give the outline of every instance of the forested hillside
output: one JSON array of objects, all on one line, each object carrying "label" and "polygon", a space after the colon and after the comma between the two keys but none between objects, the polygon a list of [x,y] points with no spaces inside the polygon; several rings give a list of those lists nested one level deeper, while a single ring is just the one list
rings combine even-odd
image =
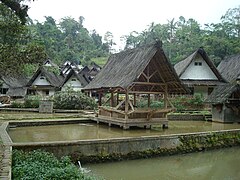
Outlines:
[{"label": "forested hillside", "polygon": [[200,47],[204,47],[204,48],[216,65],[226,56],[238,53],[240,53],[240,6],[237,8],[229,9],[226,14],[221,17],[221,22],[216,24],[205,24],[203,28],[196,20],[192,19],[186,19],[182,16],[177,20],[173,19],[169,20],[167,24],[157,24],[151,23],[145,31],[139,32],[134,31],[128,35],[124,36],[126,43],[126,48],[131,48],[139,46],[139,45],[151,42],[156,39],[162,40],[165,51],[173,64],[181,60]]},{"label": "forested hillside", "polygon": [[[85,65],[91,63],[91,61],[100,62],[102,66],[111,53],[114,43],[114,38],[112,32],[107,32],[103,37],[98,34],[96,30],[89,30],[84,25],[85,18],[81,16],[77,20],[70,17],[64,17],[58,22],[52,17],[46,16],[44,22],[38,22],[31,20],[31,17],[24,19],[24,15],[19,16],[14,10],[4,3],[6,1],[0,1],[0,69],[1,73],[14,70],[17,71],[21,70],[28,71],[34,70],[38,64],[49,58],[58,64],[62,64],[66,60]],[[160,24],[151,23],[148,28],[140,32],[134,31],[127,35],[123,35],[122,39],[125,44],[125,49],[137,47],[143,44],[149,43],[157,39],[161,40],[166,53],[173,65],[187,56],[199,47],[203,47],[213,61],[217,64],[226,56],[233,54],[240,53],[240,6],[229,10],[222,17],[220,23],[214,24],[206,24],[202,27],[195,19],[186,19],[180,16],[178,20],[173,19],[164,24]]]}]

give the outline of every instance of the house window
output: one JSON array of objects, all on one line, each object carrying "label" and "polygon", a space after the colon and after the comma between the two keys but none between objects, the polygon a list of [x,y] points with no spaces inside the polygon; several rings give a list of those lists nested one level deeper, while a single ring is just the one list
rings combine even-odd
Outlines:
[{"label": "house window", "polygon": [[76,81],[75,77],[74,79],[73,77],[71,81]]},{"label": "house window", "polygon": [[40,76],[40,79],[43,80],[46,78],[44,76]]},{"label": "house window", "polygon": [[0,94],[6,94],[8,90],[8,88],[0,88]]},{"label": "house window", "polygon": [[196,66],[202,66],[202,62],[199,62],[197,61],[193,64]]},{"label": "house window", "polygon": [[46,97],[47,96],[49,96],[49,90],[45,90]]}]

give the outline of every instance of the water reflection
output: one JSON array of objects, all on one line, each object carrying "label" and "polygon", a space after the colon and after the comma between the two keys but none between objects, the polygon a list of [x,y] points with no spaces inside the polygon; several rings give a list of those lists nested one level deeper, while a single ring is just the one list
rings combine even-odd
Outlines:
[{"label": "water reflection", "polygon": [[239,169],[240,161],[240,146],[235,148],[223,149],[219,150],[204,152],[173,156],[139,160],[135,160],[118,162],[86,165],[85,167],[90,168],[95,175],[101,176],[108,180],[145,180],[149,179],[154,180],[206,180],[235,180],[240,179],[240,173]]},{"label": "water reflection", "polygon": [[14,142],[37,142],[60,141],[82,140],[91,139],[102,139],[109,138],[130,137],[149,136],[154,135],[175,134],[180,133],[199,132],[228,129],[235,129],[240,128],[240,124],[227,124],[215,123],[200,121],[170,121],[168,129],[163,129],[159,126],[160,127],[154,126],[151,130],[141,129],[137,128],[129,130],[123,130],[117,127],[109,127],[106,125],[101,125],[93,123],[68,124],[64,125],[37,126],[25,127],[20,127],[14,128],[9,130],[9,134],[13,141]]}]

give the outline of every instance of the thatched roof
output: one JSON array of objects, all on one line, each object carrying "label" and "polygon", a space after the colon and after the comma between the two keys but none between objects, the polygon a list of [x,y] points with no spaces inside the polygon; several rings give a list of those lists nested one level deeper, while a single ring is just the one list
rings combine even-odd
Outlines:
[{"label": "thatched roof", "polygon": [[213,104],[217,104],[226,102],[228,98],[232,95],[232,93],[236,91],[240,91],[240,85],[235,83],[233,84],[229,83],[221,86],[217,86],[213,91],[208,97],[205,102],[211,103]]},{"label": "thatched roof", "polygon": [[[119,53],[111,55],[108,60],[108,61],[93,81],[84,88],[86,90],[96,90],[105,89],[120,88],[125,90],[136,83],[146,82],[146,74],[152,75],[149,82],[154,83],[162,83],[163,85],[168,84],[168,92],[177,93],[185,93],[186,91],[185,87],[181,84],[180,80],[177,75],[172,66],[168,60],[161,46],[160,42],[155,43],[147,45],[141,47],[123,51]],[[164,92],[163,87],[158,88],[152,87],[151,91],[152,90],[159,92]],[[149,88],[141,86],[139,90],[142,91],[149,91]]]},{"label": "thatched roof", "polygon": [[32,77],[27,84],[27,86],[32,86],[32,84],[36,79],[39,75],[42,75],[46,77],[46,79],[50,84],[50,86],[55,87],[60,87],[60,86],[62,83],[64,79],[65,78],[61,75],[56,74],[55,72],[51,71],[46,67],[41,66],[35,73]]},{"label": "thatched roof", "polygon": [[62,86],[72,77],[76,77],[80,82],[83,87],[84,87],[88,84],[89,84],[90,81],[86,72],[85,73],[85,69],[83,69],[79,72],[77,72],[73,69],[72,68],[65,78],[64,81],[63,81],[61,86]]},{"label": "thatched roof", "polygon": [[9,88],[6,94],[12,97],[24,97],[26,95],[27,91],[27,90],[26,86],[29,79],[25,76],[24,75],[21,75],[17,76],[4,76],[0,78],[6,83],[4,84],[7,84]]},{"label": "thatched roof", "polygon": [[9,75],[7,76],[2,76],[1,78],[5,83],[6,84],[10,87],[15,88],[22,87],[26,86],[26,85],[28,81],[30,79],[23,75],[13,76]]},{"label": "thatched roof", "polygon": [[[207,84],[209,81],[209,83],[214,85],[218,85],[220,81],[221,82],[224,83],[226,82],[217,69],[213,63],[210,59],[207,54],[203,48],[199,48],[193,53],[185,59],[177,63],[174,67],[179,77],[181,77],[181,76],[186,70],[195,58],[198,54],[199,55],[203,58],[210,68],[215,75],[218,79],[219,82],[215,81],[209,80],[204,80]],[[200,81],[198,80],[192,80],[191,84],[195,84],[195,81]],[[189,81],[190,80],[181,79],[184,81],[184,85],[185,83],[185,81]],[[214,83],[216,84],[213,84]]]},{"label": "thatched roof", "polygon": [[217,68],[220,73],[221,73],[223,77],[227,79],[229,82],[233,82],[234,81],[239,77],[240,77],[240,54],[236,55],[230,56],[226,58],[222,61],[220,63]]},{"label": "thatched roof", "polygon": [[27,93],[27,87],[18,87],[16,88],[9,88],[9,89],[6,94],[7,95],[13,97],[24,97]]}]

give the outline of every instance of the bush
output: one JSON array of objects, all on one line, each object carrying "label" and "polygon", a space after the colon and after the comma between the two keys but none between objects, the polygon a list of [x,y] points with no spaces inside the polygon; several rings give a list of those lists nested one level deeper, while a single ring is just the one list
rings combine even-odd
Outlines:
[{"label": "bush", "polygon": [[26,179],[30,180],[30,179],[34,180],[51,179],[79,179],[86,180],[97,179],[94,177],[92,177],[83,173],[71,162],[69,157],[63,157],[59,160],[54,156],[50,153],[39,150],[32,151],[27,153],[28,152],[18,151],[20,150],[15,150],[14,149],[13,154],[12,175],[13,179]]},{"label": "bush", "polygon": [[39,102],[40,104],[41,97],[39,96],[33,95],[35,96],[28,96],[25,98],[24,107],[27,108],[38,108],[39,106]]},{"label": "bush", "polygon": [[53,98],[54,104],[54,108],[59,109],[93,109],[97,107],[97,104],[94,99],[87,96],[79,91],[60,91],[56,93],[55,94]]}]

